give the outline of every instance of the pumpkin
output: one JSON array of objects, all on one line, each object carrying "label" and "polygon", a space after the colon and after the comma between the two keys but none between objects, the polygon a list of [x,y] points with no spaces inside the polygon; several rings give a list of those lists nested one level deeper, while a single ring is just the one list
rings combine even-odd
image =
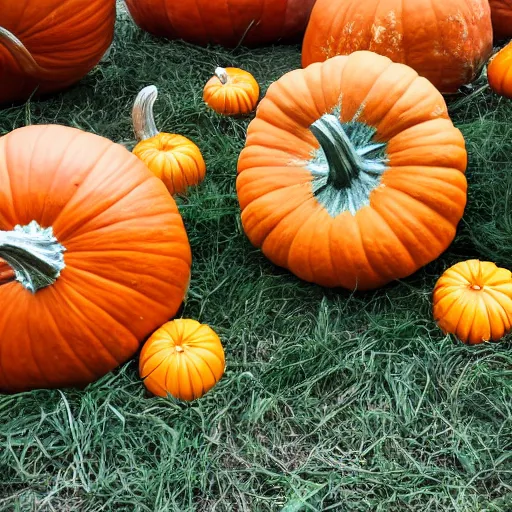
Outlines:
[{"label": "pumpkin", "polygon": [[494,38],[498,40],[512,37],[512,0],[489,0],[491,11],[492,22]]},{"label": "pumpkin", "polygon": [[463,136],[450,120],[444,99],[431,83],[407,66],[371,52],[361,51],[289,72],[271,85],[248,128],[246,144],[239,157],[236,187],[241,210],[242,225],[249,239],[276,265],[287,268],[301,279],[329,287],[344,287],[348,289],[372,289],[411,274],[440,255],[452,241],[466,204],[467,186],[465,175],[467,156]]},{"label": "pumpkin", "polygon": [[504,96],[508,98],[512,98],[512,42],[511,42],[500,50],[490,61],[487,68],[487,73],[489,85],[493,91],[500,95]]},{"label": "pumpkin", "polygon": [[389,0],[382,1],[378,0],[316,0],[303,42],[302,61],[304,67],[314,62],[323,61],[336,55],[346,55],[358,50],[369,50],[387,57],[396,62],[407,64],[429,80],[443,93],[454,93],[463,85],[472,81],[479,73],[487,61],[492,51],[492,31],[489,5],[487,0],[419,0],[415,1]]},{"label": "pumpkin", "polygon": [[209,326],[190,319],[177,319],[165,324],[152,335],[144,345],[140,355],[139,372],[147,389],[155,395],[164,397],[170,394],[176,398],[190,401],[201,397],[215,385],[223,375],[225,367],[224,351],[219,337]]},{"label": "pumpkin", "polygon": [[25,0],[16,2],[12,0],[0,0],[0,103],[4,103],[25,100],[37,89],[38,94],[61,90],[78,81],[84,76],[97,64],[112,42],[116,12],[116,0]]},{"label": "pumpkin", "polygon": [[282,40],[292,40],[303,34],[313,5],[316,0],[225,0],[221,1],[201,0],[124,0],[135,22],[143,29],[155,35],[173,39],[181,39],[195,44],[204,45],[212,43],[233,47],[241,44],[251,46],[272,43]]},{"label": "pumpkin", "polygon": [[435,320],[444,332],[456,335],[461,341],[471,344],[477,344],[488,341],[497,341],[512,329],[512,274],[509,270],[497,267],[495,263],[476,260],[468,260],[456,264],[447,270],[439,279],[434,289],[433,296],[433,312]]},{"label": "pumpkin", "polygon": [[162,133],[157,130],[154,119],[153,106],[158,94],[157,87],[149,86],[141,90],[136,99],[133,106],[132,115],[135,134],[139,142],[133,149],[133,153],[144,162],[154,175],[161,179],[172,195],[186,192],[187,187],[198,184],[205,178],[206,166],[202,154],[197,145],[187,138],[179,134]]},{"label": "pumpkin", "polygon": [[223,68],[219,67],[215,69],[215,75],[207,83],[204,88],[203,97],[205,103],[217,113],[230,116],[235,115],[244,115],[253,111],[257,104],[259,96],[259,85],[251,74],[241,69],[233,68]]},{"label": "pumpkin", "polygon": [[[138,349],[142,340],[177,312],[190,281],[191,253],[186,232],[176,204],[163,185],[127,149],[102,137],[73,128],[54,125],[39,125],[17,129],[0,138],[0,231],[0,270],[4,276],[0,281],[0,391],[11,391],[85,385],[99,378],[131,357]],[[7,263],[13,272],[7,272]]]}]

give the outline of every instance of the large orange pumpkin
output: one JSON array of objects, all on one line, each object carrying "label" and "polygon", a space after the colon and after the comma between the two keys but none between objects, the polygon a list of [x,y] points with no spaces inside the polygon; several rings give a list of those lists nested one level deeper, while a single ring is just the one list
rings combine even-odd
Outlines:
[{"label": "large orange pumpkin", "polygon": [[47,93],[62,89],[78,81],[90,71],[99,61],[113,40],[116,0],[0,0],[0,103],[4,103],[27,99],[37,88],[37,93]]},{"label": "large orange pumpkin", "polygon": [[19,128],[0,139],[0,257],[14,269],[14,276],[7,271],[5,263],[0,266],[0,358],[0,391],[20,391],[34,388],[84,385],[103,375],[131,357],[147,335],[176,313],[183,299],[190,277],[191,253],[183,223],[174,201],[161,181],[152,175],[145,165],[123,147],[99,136],[62,126],[48,125]]},{"label": "large orange pumpkin", "polygon": [[491,10],[494,38],[498,40],[512,37],[512,0],[489,0]]},{"label": "large orange pumpkin", "polygon": [[135,21],[141,28],[154,34],[172,39],[182,39],[197,44],[203,45],[214,43],[232,47],[242,44],[251,46],[275,42],[282,39],[286,40],[300,35],[304,32],[310,12],[315,0],[163,0],[126,0],[126,4]]},{"label": "large orange pumpkin", "polygon": [[432,84],[409,67],[370,52],[356,52],[348,56],[336,57],[287,74],[271,85],[248,129],[247,140],[238,162],[237,190],[242,213],[242,225],[251,242],[276,264],[289,269],[302,279],[326,286],[364,289],[375,288],[395,279],[405,277],[439,256],[453,240],[466,203],[466,178],[467,155],[463,136],[450,120],[444,99]]},{"label": "large orange pumpkin", "polygon": [[495,263],[476,260],[468,260],[456,264],[447,270],[440,278],[436,284],[433,295],[433,312],[435,320],[444,332],[456,335],[461,341],[471,344],[477,344],[489,341],[496,341],[512,330],[512,274],[509,270],[497,267]]},{"label": "large orange pumpkin", "polygon": [[303,43],[302,61],[304,66],[338,55],[346,55],[358,50],[369,50],[388,57],[393,61],[407,64],[429,80],[443,93],[455,93],[461,85],[471,82],[483,67],[492,51],[492,29],[488,0],[397,0],[317,0],[312,12]]}]

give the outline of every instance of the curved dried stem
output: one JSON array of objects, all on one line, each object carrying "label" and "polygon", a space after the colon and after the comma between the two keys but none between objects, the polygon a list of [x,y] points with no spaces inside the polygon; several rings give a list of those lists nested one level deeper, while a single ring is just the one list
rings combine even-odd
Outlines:
[{"label": "curved dried stem", "polygon": [[11,54],[19,66],[23,73],[29,76],[40,79],[56,80],[58,76],[54,71],[46,69],[38,64],[34,59],[29,51],[16,36],[6,29],[0,26],[0,45],[3,45]]},{"label": "curved dried stem", "polygon": [[142,89],[136,97],[132,110],[132,117],[134,132],[138,142],[155,136],[160,133],[156,126],[154,118],[153,107],[155,101],[158,95],[158,90],[153,84]]},{"label": "curved dried stem", "polygon": [[226,69],[221,67],[217,67],[215,70],[215,74],[220,81],[222,85],[225,85],[228,81],[228,75]]}]

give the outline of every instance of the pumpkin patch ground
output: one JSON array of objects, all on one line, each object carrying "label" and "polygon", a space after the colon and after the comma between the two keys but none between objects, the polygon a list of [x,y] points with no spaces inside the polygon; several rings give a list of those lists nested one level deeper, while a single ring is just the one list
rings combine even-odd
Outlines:
[{"label": "pumpkin patch ground", "polygon": [[[271,83],[301,65],[301,45],[226,49],[158,39],[138,29],[122,9],[118,14],[113,48],[103,61],[76,86],[51,97],[0,110],[0,136],[25,125],[57,123],[99,134],[132,150],[136,143],[131,116],[132,102],[142,88],[153,84],[159,89],[154,118],[159,131],[184,135],[198,146],[207,167],[204,180],[175,197],[192,249],[192,275],[186,301],[177,316],[210,325],[222,342],[226,366],[221,378],[202,398],[189,402],[151,395],[141,381],[137,356],[83,390],[57,389],[0,395],[0,510],[13,511],[227,511],[282,512],[323,511],[512,511],[512,377],[512,336],[507,334],[499,343],[463,344],[439,328],[432,313],[433,290],[441,275],[460,261],[481,260],[512,271],[512,101],[493,93],[482,76],[471,90],[446,99],[449,116],[464,137],[467,153],[467,203],[455,239],[440,257],[402,280],[368,292],[325,288],[299,279],[293,273],[270,262],[244,233],[236,187],[237,165],[253,115],[232,117],[218,114],[203,102],[203,89],[216,67],[244,69],[255,77],[263,99]],[[9,269],[0,264],[0,284],[13,279]]]}]

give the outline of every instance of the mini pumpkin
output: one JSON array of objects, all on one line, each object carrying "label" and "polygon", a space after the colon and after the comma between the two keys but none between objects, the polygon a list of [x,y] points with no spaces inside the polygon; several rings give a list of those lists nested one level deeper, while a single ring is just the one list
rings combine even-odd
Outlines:
[{"label": "mini pumpkin", "polygon": [[495,40],[499,40],[512,37],[512,0],[489,0],[491,11],[493,31]]},{"label": "mini pumpkin", "polygon": [[494,92],[508,98],[512,98],[512,42],[510,42],[495,55],[488,64],[487,73],[489,85]]},{"label": "mini pumpkin", "polygon": [[148,390],[155,395],[164,397],[170,394],[176,398],[184,400],[193,400],[202,396],[218,382],[224,373],[225,365],[224,351],[219,337],[209,326],[190,319],[177,319],[165,324],[152,335],[144,345],[140,355],[139,372]]},{"label": "mini pumpkin", "polygon": [[0,103],[4,103],[28,99],[32,93],[47,93],[63,89],[76,82],[84,76],[97,64],[112,42],[116,13],[116,0],[25,0],[18,2],[11,0],[0,0]]},{"label": "mini pumpkin", "polygon": [[314,62],[323,61],[336,55],[347,55],[358,50],[369,50],[387,57],[395,62],[407,64],[429,80],[443,93],[454,93],[463,85],[475,79],[487,61],[492,51],[492,27],[488,0],[365,0],[317,0],[313,9],[303,42],[302,61],[304,67]]},{"label": "mini pumpkin", "polygon": [[203,98],[206,104],[215,111],[220,114],[232,116],[235,115],[244,115],[253,111],[257,104],[259,96],[259,85],[250,73],[241,69],[235,68],[224,68],[218,67],[215,71],[215,75],[209,80],[205,86],[203,94]]},{"label": "mini pumpkin", "polygon": [[371,52],[362,51],[290,72],[271,85],[248,128],[246,144],[238,160],[237,192],[242,212],[242,225],[249,239],[275,264],[289,269],[300,278],[326,286],[365,289],[376,288],[396,279],[408,276],[440,255],[452,241],[466,204],[466,177],[467,155],[463,136],[450,120],[444,99],[431,83],[409,67]]},{"label": "mini pumpkin", "polygon": [[162,133],[156,128],[153,111],[153,106],[158,94],[157,88],[152,85],[141,90],[133,104],[132,116],[135,134],[139,143],[133,148],[133,153],[144,162],[154,175],[161,179],[172,195],[184,193],[191,186],[199,184],[204,179],[206,171],[206,165],[200,150],[197,145],[187,138],[178,134]]},{"label": "mini pumpkin", "polygon": [[0,280],[0,391],[12,391],[85,385],[97,379],[133,356],[142,340],[176,313],[182,302],[190,279],[191,251],[182,219],[175,203],[160,180],[156,179],[141,162],[123,147],[102,137],[69,127],[50,125],[35,125],[18,129],[0,138],[0,184],[0,211]]},{"label": "mini pumpkin", "polygon": [[471,344],[477,344],[488,341],[497,341],[510,331],[512,327],[512,274],[509,270],[497,267],[495,263],[476,260],[468,260],[456,264],[450,268],[441,276],[436,285],[433,294],[433,313],[435,320],[444,332],[456,335],[461,341]]}]

